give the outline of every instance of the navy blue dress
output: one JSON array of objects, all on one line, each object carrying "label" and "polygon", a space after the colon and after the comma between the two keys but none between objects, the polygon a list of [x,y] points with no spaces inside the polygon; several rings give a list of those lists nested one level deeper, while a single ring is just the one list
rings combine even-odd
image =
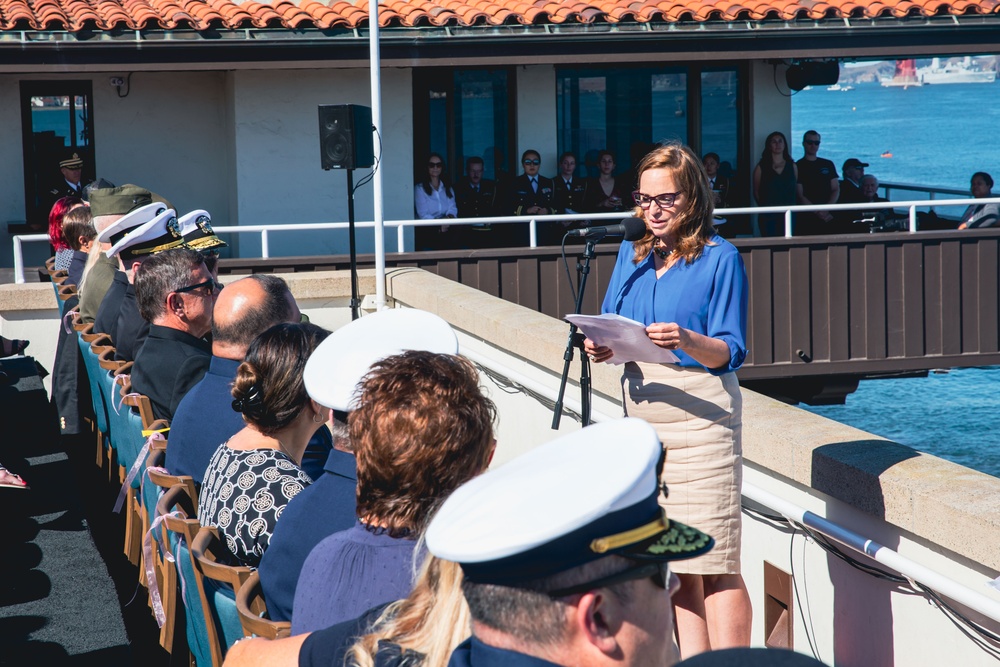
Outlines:
[{"label": "navy blue dress", "polygon": [[415,539],[393,538],[383,531],[370,530],[358,521],[352,528],[332,535],[319,542],[306,559],[297,585],[292,620],[292,634],[311,632],[358,616],[368,609],[383,603],[405,598],[411,591],[415,577],[414,554],[416,543]]}]

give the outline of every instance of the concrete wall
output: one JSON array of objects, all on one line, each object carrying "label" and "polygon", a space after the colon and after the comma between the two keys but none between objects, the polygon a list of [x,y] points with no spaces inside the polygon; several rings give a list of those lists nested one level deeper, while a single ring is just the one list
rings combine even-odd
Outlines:
[{"label": "concrete wall", "polygon": [[[345,170],[321,170],[317,105],[354,103],[370,106],[370,86],[368,69],[345,70],[255,71],[233,73],[233,109],[236,153],[235,164],[238,220],[241,225],[324,222],[348,221]],[[412,99],[410,70],[388,69],[382,72],[383,115],[381,168],[387,192],[384,215],[386,219],[412,218]],[[347,231],[294,232],[275,234],[270,240],[271,255],[344,253],[347,249]],[[355,220],[373,220],[373,188],[370,184],[356,190]],[[371,252],[375,244],[371,230],[358,231],[358,252]],[[241,242],[241,252],[246,257],[260,252],[258,238],[247,235]],[[355,185],[370,170],[361,168],[354,173]],[[388,233],[388,247],[395,250],[395,230]],[[407,196],[397,196],[402,183]]]},{"label": "concrete wall", "polygon": [[[209,210],[217,224],[225,224],[231,216],[226,188],[226,174],[232,161],[225,130],[225,74],[216,72],[185,72],[181,73],[134,73],[127,97],[120,98],[109,84],[107,74],[36,76],[29,80],[91,80],[93,88],[93,111],[97,175],[119,185],[130,182],[145,186],[167,198],[182,213],[198,208]],[[0,223],[25,219],[19,81],[29,77],[1,76],[0,81],[0,119],[8,129],[0,141],[0,149],[6,158],[0,166]],[[11,239],[4,224],[0,232],[0,265],[12,266]],[[47,256],[48,247],[32,243],[29,259]]]},{"label": "concrete wall", "polygon": [[[114,183],[140,183],[169,199],[181,214],[198,207],[209,210],[216,225],[347,221],[346,174],[342,169],[325,172],[320,168],[317,105],[345,103],[371,104],[368,69],[336,70],[134,73],[128,95],[121,99],[108,83],[108,74],[58,77],[92,81],[97,174]],[[411,73],[409,69],[383,70],[383,177],[386,188],[385,219],[411,219],[412,146]],[[24,220],[23,171],[18,76],[1,76],[0,81],[0,118],[10,130],[0,138],[0,151],[9,158],[0,165],[0,223]],[[312,233],[275,234],[271,244],[271,255],[347,253],[347,232]],[[373,189],[370,184],[357,190],[355,215],[357,221],[373,220]],[[260,254],[259,237],[231,235],[232,254]],[[43,243],[26,244],[26,265],[38,265],[49,255]],[[12,243],[5,227],[0,235],[0,266],[12,266]],[[371,231],[362,230],[358,237],[358,252],[371,252],[375,244]],[[389,250],[396,250],[396,232],[387,233]],[[355,171],[355,184],[370,170]]]},{"label": "concrete wall", "polygon": [[767,135],[774,131],[782,131],[788,139],[790,153],[799,143],[791,135],[791,101],[785,81],[786,66],[769,64],[762,61],[752,61],[750,71],[750,124],[753,134],[751,138],[750,156],[751,170],[756,164],[763,149]]}]

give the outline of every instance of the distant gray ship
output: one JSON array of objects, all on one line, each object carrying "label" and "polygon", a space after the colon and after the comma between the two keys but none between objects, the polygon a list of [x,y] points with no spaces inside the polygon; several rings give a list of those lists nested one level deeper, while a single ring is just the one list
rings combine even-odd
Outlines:
[{"label": "distant gray ship", "polygon": [[933,58],[931,66],[917,69],[916,74],[921,83],[925,85],[969,83],[993,83],[996,79],[996,71],[979,69],[973,66],[970,57],[966,56],[960,64],[949,64],[942,66],[940,58]]}]

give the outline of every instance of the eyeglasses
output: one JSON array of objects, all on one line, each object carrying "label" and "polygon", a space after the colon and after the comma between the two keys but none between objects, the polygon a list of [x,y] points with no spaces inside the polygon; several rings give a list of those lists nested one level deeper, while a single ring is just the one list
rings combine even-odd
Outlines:
[{"label": "eyeglasses", "polygon": [[619,583],[651,577],[655,585],[673,594],[679,589],[679,581],[676,576],[671,573],[668,563],[659,561],[649,562],[637,562],[637,564],[620,572],[587,582],[564,588],[551,591],[546,594],[553,598],[564,597],[611,586]]},{"label": "eyeglasses", "polygon": [[176,293],[183,293],[192,292],[201,288],[208,287],[209,289],[207,294],[211,296],[214,292],[222,290],[223,286],[214,279],[211,278],[200,283],[173,290]]},{"label": "eyeglasses", "polygon": [[814,145],[819,146],[821,142],[819,141],[821,140],[804,140],[804,144],[810,145]]},{"label": "eyeglasses", "polygon": [[661,209],[669,208],[673,206],[681,192],[667,193],[651,196],[642,193],[637,190],[632,193],[633,199],[636,204],[643,209],[648,209],[654,200]]},{"label": "eyeglasses", "polygon": [[522,160],[522,164],[525,165],[540,165],[540,159],[524,159],[526,160]]},{"label": "eyeglasses", "polygon": [[439,168],[443,167],[443,163],[441,162],[429,162],[428,165],[431,168]]}]

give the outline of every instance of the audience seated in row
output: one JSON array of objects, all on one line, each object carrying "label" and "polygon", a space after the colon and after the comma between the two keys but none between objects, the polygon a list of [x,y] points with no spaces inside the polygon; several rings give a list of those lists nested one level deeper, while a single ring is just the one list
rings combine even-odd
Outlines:
[{"label": "audience seated in row", "polygon": [[260,274],[238,280],[228,285],[219,295],[213,309],[211,356],[207,372],[182,398],[171,422],[170,445],[166,451],[165,466],[171,474],[191,476],[199,486],[209,461],[220,445],[245,426],[241,413],[232,409],[232,387],[251,342],[262,332],[277,324],[300,322],[300,311],[285,281],[275,276]]},{"label": "audience seated in row", "polygon": [[233,387],[232,408],[242,413],[247,426],[218,446],[205,471],[199,498],[198,518],[202,525],[217,527],[235,564],[256,567],[267,547],[275,526],[288,502],[312,481],[299,465],[311,436],[328,420],[329,411],[308,397],[302,379],[306,359],[329,332],[311,323],[283,323],[271,327],[251,343],[245,360],[239,367]]}]

